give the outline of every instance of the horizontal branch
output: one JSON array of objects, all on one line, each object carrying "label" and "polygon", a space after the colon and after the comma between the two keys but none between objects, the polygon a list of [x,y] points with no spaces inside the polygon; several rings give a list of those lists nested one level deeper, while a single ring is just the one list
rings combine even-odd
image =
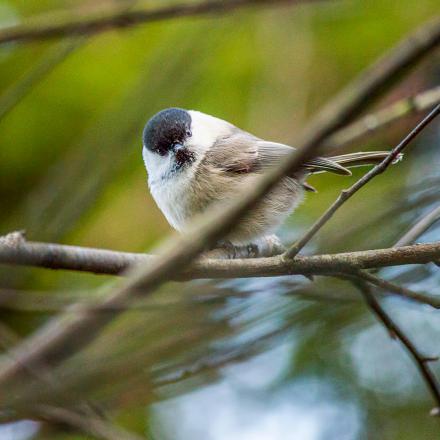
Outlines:
[{"label": "horizontal branch", "polygon": [[36,23],[13,26],[0,30],[0,44],[22,41],[31,41],[70,36],[91,35],[115,29],[127,28],[144,23],[184,17],[223,13],[247,6],[296,3],[306,3],[314,0],[216,0],[208,1],[204,1],[187,3],[147,9],[139,9],[123,11],[119,8],[105,14],[78,18],[70,16],[55,20],[53,18],[36,20]]},{"label": "horizontal branch", "polygon": [[[220,250],[211,251],[198,260],[184,272],[169,279],[177,281],[211,278],[221,279],[232,278],[261,277],[296,275],[334,275],[355,274],[375,285],[392,293],[440,309],[440,297],[420,293],[394,284],[370,274],[360,269],[368,269],[410,264],[423,264],[440,259],[440,243],[417,245],[404,247],[312,256],[299,256],[293,260],[279,256],[251,258],[239,247],[238,259],[224,259],[225,254]],[[17,242],[17,232],[9,235],[14,238],[7,243],[6,238],[0,239],[0,264],[38,267],[52,269],[60,269],[109,275],[122,275],[132,266],[138,264],[154,264],[158,257],[151,255],[54,244],[27,242],[22,238]],[[61,299],[51,296],[52,304],[48,304],[41,296],[37,296],[37,305],[31,301],[36,297],[31,293],[26,295],[22,292],[2,291],[0,297],[0,307],[29,311],[44,310],[66,310],[76,300],[80,309],[95,305],[64,294]],[[218,258],[208,258],[206,255],[213,256]],[[131,307],[127,305],[122,308]]]},{"label": "horizontal branch", "polygon": [[[412,264],[424,264],[440,260],[440,242],[420,244],[396,248],[380,249],[311,256],[298,256],[293,260],[287,259],[280,256],[262,258],[228,259],[200,258],[182,273],[175,276],[171,275],[170,279],[179,280],[211,278],[262,277],[302,274],[326,274],[334,272],[342,272],[354,269],[367,269]],[[0,244],[0,264],[30,266],[52,269],[60,269],[87,272],[98,274],[115,275],[121,274],[130,267],[137,264],[147,265],[155,263],[158,257],[146,254],[122,252],[101,249],[24,241],[14,245]]]}]

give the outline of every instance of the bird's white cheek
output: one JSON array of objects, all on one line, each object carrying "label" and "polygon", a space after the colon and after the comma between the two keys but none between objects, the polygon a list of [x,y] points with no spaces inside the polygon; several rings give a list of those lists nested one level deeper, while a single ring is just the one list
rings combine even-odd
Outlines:
[{"label": "bird's white cheek", "polygon": [[179,231],[183,229],[187,220],[187,216],[188,192],[184,181],[181,182],[180,176],[172,179],[167,179],[160,183],[150,185],[151,194],[164,215],[171,226]]},{"label": "bird's white cheek", "polygon": [[173,166],[173,159],[169,155],[161,156],[148,150],[144,146],[142,153],[145,166],[147,170],[148,176],[148,180],[150,184],[155,181],[159,180],[168,175]]},{"label": "bird's white cheek", "polygon": [[160,156],[144,148],[143,153],[144,162],[147,169],[148,177],[148,182],[151,193],[158,206],[161,210],[172,227],[178,230],[182,229],[186,223],[188,216],[188,202],[191,192],[191,180],[193,173],[193,169],[182,170],[177,173],[172,171],[175,166],[174,160],[172,155]]}]

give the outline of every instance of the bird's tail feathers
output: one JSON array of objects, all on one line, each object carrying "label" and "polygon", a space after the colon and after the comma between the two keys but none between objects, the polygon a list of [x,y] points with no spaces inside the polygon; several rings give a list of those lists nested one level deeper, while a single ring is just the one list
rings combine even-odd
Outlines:
[{"label": "bird's tail feathers", "polygon": [[[389,155],[390,151],[375,151],[371,152],[359,152],[330,157],[329,159],[341,165],[348,167],[354,167],[368,165],[375,165],[381,162]],[[397,158],[393,161],[393,165],[394,164],[402,160],[404,154],[399,154]]]},{"label": "bird's tail feathers", "polygon": [[[311,173],[330,172],[337,173],[335,174],[352,175],[348,168],[370,165],[375,165],[381,162],[389,155],[389,151],[375,151],[373,152],[358,152],[323,158],[319,157],[314,159],[307,164],[307,167]],[[394,164],[402,160],[403,155],[399,154],[392,164]]]}]

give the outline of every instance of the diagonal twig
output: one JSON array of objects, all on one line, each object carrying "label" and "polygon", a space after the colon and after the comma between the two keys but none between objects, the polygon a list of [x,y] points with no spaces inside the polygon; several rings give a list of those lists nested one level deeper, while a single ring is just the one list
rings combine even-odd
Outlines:
[{"label": "diagonal twig", "polygon": [[[87,40],[85,37],[80,37],[67,41],[63,40],[58,43],[33,66],[30,71],[20,78],[8,89],[0,96],[0,122],[14,109],[16,105],[32,91],[35,86],[45,78],[59,65],[75,51],[81,47]],[[136,0],[132,0],[119,7],[119,12],[125,12],[132,7]]]},{"label": "diagonal twig", "polygon": [[[37,420],[42,420],[59,423],[65,423],[83,432],[104,440],[141,440],[141,437],[133,435],[127,431],[113,425],[102,418],[92,414],[91,403],[80,400],[82,409],[81,413],[67,408],[40,405],[36,408],[31,409],[31,414],[16,414],[20,420],[22,417],[33,418]],[[2,355],[13,356],[10,351],[14,345],[19,343],[20,337],[6,325],[0,322],[0,345],[3,350]],[[56,389],[60,387],[60,382],[56,381],[53,375],[47,375],[43,365],[38,370],[29,368],[23,364],[23,368],[27,369],[29,374],[39,382],[42,386]],[[3,422],[3,413],[0,417],[1,422]],[[14,422],[14,419],[9,420]]]},{"label": "diagonal twig", "polygon": [[25,96],[31,92],[35,85],[44,79],[48,75],[74,51],[79,47],[84,40],[82,39],[76,39],[71,41],[62,41],[59,43],[37,63],[33,66],[31,70],[18,80],[0,96],[0,121],[4,119]]},{"label": "diagonal twig", "polygon": [[373,113],[368,114],[360,119],[343,128],[330,137],[325,143],[325,147],[333,151],[340,148],[358,141],[368,135],[372,135],[407,116],[423,112],[432,108],[440,103],[440,86],[439,86],[410,97],[402,99],[384,108]]},{"label": "diagonal twig", "polygon": [[440,205],[431,211],[424,215],[393,245],[396,247],[405,246],[412,243],[433,225],[440,220]]},{"label": "diagonal twig", "polygon": [[329,273],[327,276],[345,278],[350,279],[354,276],[367,282],[372,285],[373,285],[382,290],[384,294],[391,293],[400,297],[412,300],[421,304],[425,304],[437,309],[440,309],[440,297],[430,294],[424,294],[399,285],[372,274],[366,270],[356,269],[352,270],[347,270],[339,274],[335,273]]},{"label": "diagonal twig", "polygon": [[435,308],[440,309],[440,300],[439,296],[430,295],[422,294],[379,277],[370,273],[366,270],[355,270],[351,273],[355,273],[357,277],[362,279],[379,288],[387,292],[391,292],[399,296],[414,300],[418,302],[423,303],[430,305]]},{"label": "diagonal twig", "polygon": [[285,254],[285,258],[294,258],[298,253],[333,216],[336,211],[350,198],[358,191],[375,177],[385,171],[399,156],[406,146],[408,146],[415,137],[431,122],[440,114],[440,103],[394,148],[382,162],[375,166],[367,173],[349,188],[342,191],[336,200],[326,211],[312,226],[304,235],[304,236],[288,249]]},{"label": "diagonal twig", "polygon": [[87,414],[64,408],[57,407],[49,405],[39,405],[30,413],[38,419],[47,421],[51,423],[63,423],[83,433],[91,435],[97,439],[108,440],[142,440],[146,438],[133,433],[119,427],[102,418],[92,414]]},{"label": "diagonal twig", "polygon": [[436,416],[440,415],[440,387],[434,374],[429,366],[429,362],[436,360],[436,358],[424,356],[418,350],[414,343],[407,337],[405,333],[388,314],[375,297],[368,283],[360,279],[355,278],[351,281],[360,291],[373,314],[377,317],[388,330],[391,336],[398,339],[404,345],[416,364],[436,403],[436,407],[432,409],[431,414]]}]

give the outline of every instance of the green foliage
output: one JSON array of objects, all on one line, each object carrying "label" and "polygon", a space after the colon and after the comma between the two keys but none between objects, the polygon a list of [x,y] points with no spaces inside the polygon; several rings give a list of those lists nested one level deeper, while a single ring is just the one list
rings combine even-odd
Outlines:
[{"label": "green foliage", "polygon": [[[141,156],[141,131],[148,118],[163,107],[178,106],[197,109],[222,117],[260,136],[282,142],[294,142],[309,116],[379,55],[416,26],[438,13],[438,0],[359,1],[317,2],[297,7],[242,10],[220,18],[192,18],[156,23],[117,32],[108,32],[75,42],[77,47],[28,92],[0,122],[0,235],[14,229],[26,229],[31,239],[134,251],[149,250],[171,231],[148,192]],[[364,380],[351,350],[356,340],[375,325],[348,284],[324,279],[314,285],[294,279],[210,283],[206,282],[167,285],[139,310],[119,319],[93,346],[68,361],[54,377],[63,384],[59,399],[70,404],[77,392],[110,407],[117,422],[138,434],[158,430],[153,426],[180,423],[155,410],[154,403],[177,395],[186,395],[191,406],[191,391],[202,389],[227,377],[224,368],[208,368],[212,359],[240,352],[240,362],[287,342],[290,349],[284,372],[255,398],[263,400],[300,381],[311,379],[329,383],[336,390],[328,399],[336,405],[349,400],[358,409],[360,427],[349,439],[434,439],[439,427],[426,416],[431,401],[414,368],[397,349],[398,363],[388,373],[382,390]],[[312,245],[313,250],[326,252],[388,246],[438,197],[438,180],[413,191],[406,183],[422,183],[427,175],[438,176],[439,154],[427,147],[433,138],[428,136],[407,153],[406,162],[389,170],[345,206]],[[2,94],[14,92],[18,80],[70,43],[49,41],[0,46],[0,104]],[[110,278],[70,273],[0,269],[1,284],[22,288],[78,291],[93,296]],[[282,232],[289,239],[298,236],[363,169],[350,178],[320,175],[310,181],[320,192],[309,196]],[[61,8],[78,8],[77,2],[8,0],[0,3],[0,27],[12,13],[20,19]],[[422,290],[438,285],[438,273],[427,268],[385,273]],[[427,63],[383,102],[429,87],[436,62]],[[2,319],[23,336],[51,314],[2,312]],[[413,333],[419,335],[426,322],[432,323],[425,339],[438,341],[439,317],[419,311]],[[387,148],[401,138],[412,122],[405,120],[394,130],[378,135],[373,145]],[[393,344],[382,331],[377,342],[377,359],[384,359]],[[80,436],[42,430],[39,438],[66,439]],[[405,318],[409,305],[391,301],[388,308]],[[188,374],[187,380],[169,380],[178,371],[191,372],[202,364],[201,375]],[[410,376],[408,386],[396,391],[392,383],[400,381],[403,374]],[[417,155],[424,157],[422,177],[417,175]],[[359,150],[373,146],[369,143],[351,148]],[[367,359],[372,346],[366,346],[363,360]],[[326,439],[342,438],[331,432]],[[427,351],[438,348],[428,342]]]}]

